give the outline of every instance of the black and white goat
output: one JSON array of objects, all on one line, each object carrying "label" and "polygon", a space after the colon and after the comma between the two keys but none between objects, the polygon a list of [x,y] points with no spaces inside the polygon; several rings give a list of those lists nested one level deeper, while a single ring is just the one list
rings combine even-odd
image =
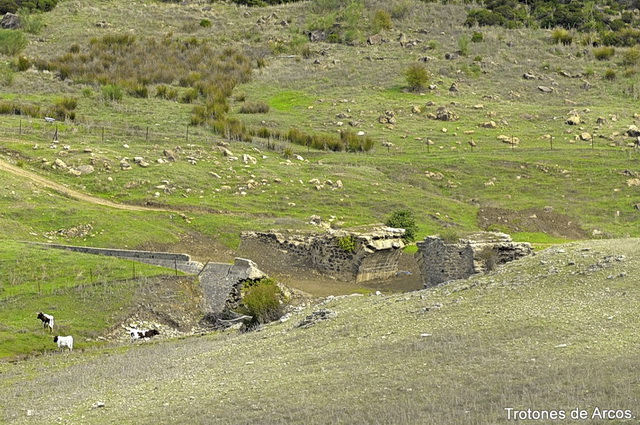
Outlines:
[{"label": "black and white goat", "polygon": [[47,327],[51,333],[53,331],[54,323],[54,317],[51,315],[41,312],[39,312],[36,318],[41,320],[44,328],[47,329]]},{"label": "black and white goat", "polygon": [[73,349],[73,337],[71,336],[55,336],[53,339],[54,342],[57,343],[58,347],[63,352],[65,347],[69,349],[70,353]]},{"label": "black and white goat", "polygon": [[130,329],[130,334],[132,341],[152,338],[152,337],[160,334],[160,332],[156,329],[149,329],[151,330],[143,329]]}]

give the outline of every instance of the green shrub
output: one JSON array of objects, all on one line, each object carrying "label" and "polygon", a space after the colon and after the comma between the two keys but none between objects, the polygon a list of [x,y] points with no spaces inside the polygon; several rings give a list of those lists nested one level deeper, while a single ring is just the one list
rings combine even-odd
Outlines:
[{"label": "green shrub", "polygon": [[191,103],[195,102],[198,98],[199,94],[197,89],[193,88],[191,88],[186,91],[182,96],[180,100],[183,103]]},{"label": "green shrub", "polygon": [[625,66],[634,66],[640,63],[640,48],[637,46],[635,46],[626,51],[623,55],[622,64]]},{"label": "green shrub", "polygon": [[44,26],[43,18],[41,13],[36,11],[32,12],[29,8],[21,7],[18,11],[22,28],[26,32],[32,34],[39,34]]},{"label": "green shrub", "polygon": [[603,46],[601,47],[597,47],[593,49],[593,53],[595,58],[602,61],[604,60],[608,60],[615,55],[615,48],[611,46]]},{"label": "green shrub", "polygon": [[283,314],[286,301],[280,289],[275,281],[269,278],[263,278],[257,281],[251,281],[245,282],[241,291],[241,305],[239,309],[241,313],[249,315],[253,317],[252,324],[264,324],[279,319]]},{"label": "green shrub", "polygon": [[165,99],[168,91],[169,87],[165,85],[160,85],[156,87],[156,97]]},{"label": "green shrub", "polygon": [[78,100],[77,98],[69,97],[63,97],[56,102],[56,105],[58,105],[69,111],[72,111],[76,109],[78,104]]},{"label": "green shrub", "polygon": [[604,79],[612,81],[616,79],[618,77],[614,69],[608,68],[605,72],[603,77]]},{"label": "green shrub", "polygon": [[416,235],[418,228],[413,213],[409,210],[404,209],[394,211],[384,224],[390,227],[406,229],[402,239],[406,242],[411,242],[415,240]]},{"label": "green shrub", "polygon": [[338,238],[337,241],[338,246],[344,251],[347,252],[351,253],[356,251],[356,238],[352,235],[347,235]]},{"label": "green shrub", "polygon": [[199,25],[203,28],[208,28],[212,26],[212,24],[210,20],[208,19],[202,19]]},{"label": "green shrub", "polygon": [[490,246],[487,246],[478,252],[477,257],[482,263],[486,272],[493,271],[498,264],[498,256],[496,251]]},{"label": "green shrub", "polygon": [[6,86],[10,86],[13,82],[14,80],[15,74],[13,70],[9,65],[4,63],[0,63],[0,85]]},{"label": "green shrub", "polygon": [[462,56],[468,56],[470,51],[469,45],[470,41],[470,40],[468,36],[463,34],[459,39],[458,41],[458,45],[459,51]]},{"label": "green shrub", "polygon": [[11,56],[15,55],[23,50],[27,46],[28,42],[27,38],[23,32],[18,30],[0,29],[0,53]]},{"label": "green shrub", "polygon": [[414,9],[414,5],[412,4],[410,0],[405,0],[393,4],[392,3],[390,13],[393,19],[401,20],[409,17]]},{"label": "green shrub", "polygon": [[149,93],[147,85],[137,84],[133,86],[133,87],[129,89],[128,93],[132,96],[138,98],[149,98]]},{"label": "green shrub", "polygon": [[449,244],[453,244],[458,243],[461,236],[460,235],[455,229],[451,228],[447,228],[440,232],[439,236],[445,243]]},{"label": "green shrub", "polygon": [[392,19],[390,14],[385,10],[379,9],[375,11],[373,19],[373,31],[377,33],[382,30],[387,30],[392,28]]},{"label": "green shrub", "polygon": [[552,33],[551,37],[555,45],[556,44],[571,45],[573,41],[573,35],[567,30],[563,28],[556,28]]},{"label": "green shrub", "polygon": [[429,71],[423,66],[419,64],[411,64],[405,72],[405,74],[409,90],[416,92],[420,91],[425,89],[431,77]]},{"label": "green shrub", "polygon": [[118,101],[122,100],[123,96],[123,91],[121,87],[117,85],[113,84],[109,84],[102,87],[102,94],[105,101]]},{"label": "green shrub", "polygon": [[245,104],[241,107],[239,112],[245,114],[268,113],[270,108],[269,105],[264,102],[250,102]]},{"label": "green shrub", "polygon": [[471,41],[472,42],[477,43],[485,41],[484,40],[483,33],[479,32],[475,32],[472,34]]},{"label": "green shrub", "polygon": [[290,147],[286,147],[283,151],[283,157],[287,159],[289,159],[293,157],[294,153],[293,149]]}]

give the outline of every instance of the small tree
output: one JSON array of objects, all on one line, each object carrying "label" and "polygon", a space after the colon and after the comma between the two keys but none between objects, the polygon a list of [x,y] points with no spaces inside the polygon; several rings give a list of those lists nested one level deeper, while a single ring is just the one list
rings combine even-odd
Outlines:
[{"label": "small tree", "polygon": [[410,242],[414,241],[417,233],[418,229],[413,213],[409,210],[398,210],[393,212],[385,224],[390,227],[399,228],[405,229],[405,233],[403,236],[403,240],[406,242]]},{"label": "small tree", "polygon": [[406,79],[410,90],[415,92],[419,91],[424,90],[430,79],[430,74],[428,70],[423,66],[419,64],[412,64],[405,72]]}]

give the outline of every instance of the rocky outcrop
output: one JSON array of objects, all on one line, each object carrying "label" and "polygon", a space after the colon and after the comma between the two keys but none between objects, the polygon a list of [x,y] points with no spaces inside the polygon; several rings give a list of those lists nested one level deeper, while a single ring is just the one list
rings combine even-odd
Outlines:
[{"label": "rocky outcrop", "polygon": [[503,264],[523,257],[532,254],[531,244],[525,243],[516,243],[512,241],[510,236],[504,233],[482,232],[473,234],[454,242],[446,242],[439,237],[433,236],[428,237],[423,241],[417,243],[419,249],[415,256],[422,274],[424,285],[428,287],[452,280],[467,278],[473,274],[489,271],[499,264]]},{"label": "rocky outcrop", "polygon": [[322,234],[295,234],[272,231],[268,232],[244,232],[241,236],[243,244],[258,244],[264,250],[277,250],[291,258],[291,262],[304,267],[312,268],[321,273],[330,275],[339,280],[361,282],[377,279],[385,279],[395,275],[398,270],[398,261],[404,244],[402,240],[404,229],[379,228],[366,233],[355,232],[340,230],[330,230]]},{"label": "rocky outcrop", "polygon": [[18,15],[11,13],[6,13],[0,21],[0,28],[5,29],[20,29],[21,27],[21,23],[20,18]]}]

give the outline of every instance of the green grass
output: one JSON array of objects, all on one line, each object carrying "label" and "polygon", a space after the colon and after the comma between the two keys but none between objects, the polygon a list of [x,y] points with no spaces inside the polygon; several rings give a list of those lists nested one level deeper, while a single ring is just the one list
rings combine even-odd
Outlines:
[{"label": "green grass", "polygon": [[[0,285],[0,358],[44,352],[53,348],[52,336],[46,333],[36,315],[40,310],[52,314],[56,318],[55,334],[64,335],[73,334],[80,349],[95,345],[95,339],[116,323],[123,314],[129,311],[132,297],[136,290],[153,277],[173,273],[160,267],[114,258],[75,253],[8,241],[3,241],[0,267],[4,272]],[[87,338],[94,342],[86,342]]]}]

